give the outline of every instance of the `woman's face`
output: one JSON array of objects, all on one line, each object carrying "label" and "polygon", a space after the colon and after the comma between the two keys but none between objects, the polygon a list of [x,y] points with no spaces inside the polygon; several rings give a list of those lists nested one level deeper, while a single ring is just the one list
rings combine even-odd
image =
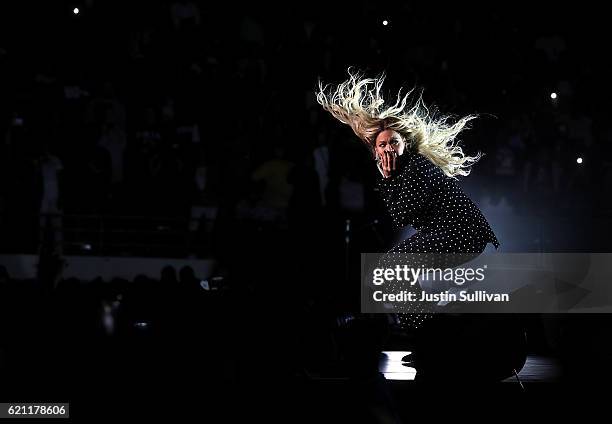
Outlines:
[{"label": "woman's face", "polygon": [[405,142],[400,134],[394,130],[388,129],[379,133],[376,138],[375,143],[375,150],[378,157],[382,157],[385,152],[395,153],[397,156],[401,156],[404,152],[405,148]]}]

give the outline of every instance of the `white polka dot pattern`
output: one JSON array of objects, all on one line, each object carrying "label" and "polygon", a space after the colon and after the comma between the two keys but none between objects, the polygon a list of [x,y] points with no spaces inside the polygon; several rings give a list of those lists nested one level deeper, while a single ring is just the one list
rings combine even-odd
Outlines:
[{"label": "white polka dot pattern", "polygon": [[[396,227],[412,226],[418,232],[396,246],[383,257],[381,265],[387,267],[400,263],[398,257],[403,253],[466,253],[481,254],[489,241],[498,249],[500,244],[486,219],[478,208],[463,191],[454,179],[448,177],[435,165],[422,155],[407,150],[398,160],[398,169],[395,175],[389,178],[380,178],[378,185],[379,190]],[[431,305],[422,303],[411,302],[401,308],[400,321],[405,327],[417,328],[427,319],[431,317]],[[417,285],[409,290],[418,291],[417,296],[420,297],[420,289]],[[428,266],[433,264],[418,264]]]}]

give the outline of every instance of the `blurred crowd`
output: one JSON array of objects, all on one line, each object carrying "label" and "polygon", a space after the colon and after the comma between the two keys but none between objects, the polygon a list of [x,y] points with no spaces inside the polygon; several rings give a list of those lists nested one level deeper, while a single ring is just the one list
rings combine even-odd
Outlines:
[{"label": "blurred crowd", "polygon": [[[347,128],[342,128],[320,109],[313,98],[318,79],[333,83],[343,79],[349,64],[373,73],[387,71],[389,92],[402,85],[425,87],[425,101],[435,103],[444,114],[482,113],[462,139],[467,153],[486,153],[463,185],[499,231],[513,217],[586,216],[607,217],[612,210],[607,195],[612,179],[609,150],[612,134],[605,124],[605,114],[591,98],[599,71],[591,61],[582,60],[588,36],[533,19],[519,21],[490,7],[474,13],[458,8],[437,15],[434,7],[408,2],[388,10],[366,0],[350,7],[342,2],[319,14],[316,5],[278,5],[285,18],[268,13],[273,6],[259,5],[232,10],[226,5],[187,1],[125,4],[87,0],[76,13],[70,6],[42,5],[36,17],[13,11],[14,28],[0,42],[2,98],[0,131],[0,223],[3,251],[34,251],[46,229],[69,250],[101,252],[95,241],[105,237],[108,254],[154,254],[141,248],[166,232],[180,232],[183,249],[176,255],[208,256],[236,227],[290,229],[305,233],[322,219],[341,232],[346,218],[367,222],[383,214],[372,187],[376,172],[368,153]],[[112,236],[121,231],[149,232],[136,247]],[[122,221],[109,223],[109,217],[141,217],[137,225]],[[173,218],[172,223],[160,223],[159,218]],[[64,31],[50,31],[61,24]]]}]

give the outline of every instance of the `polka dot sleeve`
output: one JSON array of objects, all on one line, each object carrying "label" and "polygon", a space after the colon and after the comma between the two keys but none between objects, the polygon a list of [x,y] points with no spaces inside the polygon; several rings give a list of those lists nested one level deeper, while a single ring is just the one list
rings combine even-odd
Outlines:
[{"label": "polka dot sleeve", "polygon": [[414,154],[408,152],[400,157],[399,165],[400,169],[396,171],[396,175],[389,178],[380,177],[377,186],[395,227],[400,228],[412,224],[423,211],[430,201],[434,188],[435,181],[431,180],[423,173],[423,169],[417,166],[417,162],[414,159]]}]

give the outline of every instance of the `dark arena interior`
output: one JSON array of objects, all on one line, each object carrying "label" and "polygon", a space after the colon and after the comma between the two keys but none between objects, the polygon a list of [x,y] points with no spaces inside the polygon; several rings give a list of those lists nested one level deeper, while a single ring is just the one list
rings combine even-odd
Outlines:
[{"label": "dark arena interior", "polygon": [[[0,418],[33,418],[36,405],[67,405],[72,420],[143,418],[201,419],[205,422],[321,422],[408,423],[419,417],[534,419],[537,408],[548,414],[591,414],[578,399],[585,395],[610,393],[606,386],[612,379],[612,299],[609,244],[612,239],[612,129],[610,119],[609,21],[596,3],[528,2],[327,1],[277,2],[63,0],[1,3],[0,17]],[[456,183],[485,218],[501,246],[484,250],[520,288],[508,293],[520,307],[487,311],[436,304],[437,312],[416,330],[405,326],[400,312],[377,313],[364,309],[364,253],[383,253],[408,240],[442,240],[418,224],[396,226],[380,191],[408,159],[385,168],[386,155],[377,162],[357,134],[321,107],[318,85],[342,83],[352,68],[372,78],[386,74],[382,93],[393,105],[397,90],[416,88],[432,115],[449,116],[449,124],[470,113],[479,115],[457,139],[465,155],[483,155]],[[524,282],[537,258],[555,258],[567,277],[553,279],[557,303],[539,309],[527,301],[547,295],[537,287],[549,274]],[[444,217],[458,247],[472,239],[452,222],[469,231],[478,223],[451,206]],[[409,190],[400,208],[427,202]],[[393,144],[384,154],[410,157]],[[436,162],[424,160],[448,184]],[[416,180],[407,179],[395,187],[400,191]],[[373,145],[385,134],[382,126]]]}]

